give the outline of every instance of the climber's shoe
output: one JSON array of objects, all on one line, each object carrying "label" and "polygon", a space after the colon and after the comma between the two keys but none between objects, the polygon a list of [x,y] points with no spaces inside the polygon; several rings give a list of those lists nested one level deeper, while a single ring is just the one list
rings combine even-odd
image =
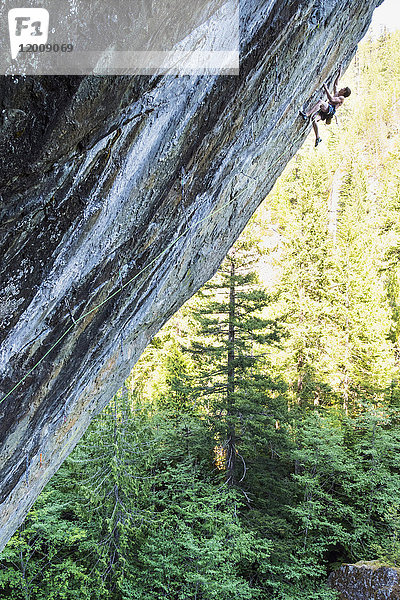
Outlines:
[{"label": "climber's shoe", "polygon": [[323,140],[319,137],[317,137],[315,143],[315,147],[317,147],[319,143],[323,142],[321,141]]},{"label": "climber's shoe", "polygon": [[306,113],[302,110],[300,110],[299,113],[300,116],[302,117],[304,121],[308,121],[309,119],[309,118]]}]

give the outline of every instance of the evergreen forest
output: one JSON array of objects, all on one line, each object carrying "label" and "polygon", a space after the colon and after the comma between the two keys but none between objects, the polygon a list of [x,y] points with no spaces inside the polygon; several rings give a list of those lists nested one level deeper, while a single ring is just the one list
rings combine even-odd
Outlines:
[{"label": "evergreen forest", "polygon": [[24,522],[0,556],[0,598],[19,600],[332,600],[338,596],[327,584],[328,573],[343,563],[369,559],[400,566],[400,36],[399,32],[364,41],[342,81],[353,90],[330,127],[321,126],[322,144],[315,150],[313,134],[287,167],[272,191],[225,259],[216,275],[172,318],[150,344],[123,387],[95,419],[79,444],[44,490]]}]

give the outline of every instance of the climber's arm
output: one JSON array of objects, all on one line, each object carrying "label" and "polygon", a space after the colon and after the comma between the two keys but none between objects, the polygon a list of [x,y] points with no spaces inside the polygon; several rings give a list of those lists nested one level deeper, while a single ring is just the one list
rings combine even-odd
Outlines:
[{"label": "climber's arm", "polygon": [[323,86],[328,98],[328,99],[331,103],[335,103],[337,102],[337,98],[336,97],[331,95],[328,88],[324,82]]},{"label": "climber's arm", "polygon": [[338,88],[338,84],[341,74],[341,66],[339,66],[338,72],[333,85],[333,95],[336,96],[337,96]]}]

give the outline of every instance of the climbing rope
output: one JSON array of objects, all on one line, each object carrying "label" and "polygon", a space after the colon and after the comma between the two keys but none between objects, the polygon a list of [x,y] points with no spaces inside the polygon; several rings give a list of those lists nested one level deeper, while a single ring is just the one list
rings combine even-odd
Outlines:
[{"label": "climbing rope", "polygon": [[[74,319],[70,310],[70,315],[73,322],[66,330],[53,344],[47,351],[34,365],[0,400],[0,404],[8,398],[36,369],[45,359],[61,342],[76,325],[81,321],[103,306],[113,298],[119,294],[132,283],[141,275],[146,271],[183,238],[187,233],[216,214],[220,212],[240,198],[243,193],[247,191],[246,188],[235,196],[230,198],[229,201],[213,211],[192,225],[188,227],[162,251],[136,274],[126,282],[122,283],[121,277],[119,274],[119,287],[105,299],[90,310],[82,315],[78,318]],[[272,169],[288,151],[287,147],[270,166],[269,169]],[[295,140],[293,146],[303,137],[303,131],[300,136]],[[255,179],[243,173],[242,174],[253,179],[258,183],[260,178]]]},{"label": "climbing rope", "polygon": [[111,300],[111,299],[119,294],[134,281],[147,270],[165,254],[181,239],[191,230],[214,215],[226,208],[229,205],[233,203],[236,198],[225,203],[219,208],[213,211],[209,214],[192,225],[185,229],[185,231],[174,240],[161,252],[151,261],[136,274],[126,282],[124,284],[119,277],[119,287],[105,299],[90,310],[82,315],[78,318],[74,319],[70,310],[69,312],[73,322],[59,338],[54,343],[46,353],[35,364],[14,386],[0,401],[0,404],[16,390],[27,378],[60,343],[77,324]]}]

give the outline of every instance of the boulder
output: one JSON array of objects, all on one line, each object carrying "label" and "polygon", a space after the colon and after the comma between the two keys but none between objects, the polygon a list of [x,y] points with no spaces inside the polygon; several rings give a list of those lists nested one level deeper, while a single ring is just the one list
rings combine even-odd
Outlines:
[{"label": "boulder", "polygon": [[345,564],[337,570],[331,573],[328,579],[328,584],[334,589],[340,592],[340,600],[400,600],[400,569],[383,565],[377,561],[373,561],[365,562],[361,561],[355,564]]}]

